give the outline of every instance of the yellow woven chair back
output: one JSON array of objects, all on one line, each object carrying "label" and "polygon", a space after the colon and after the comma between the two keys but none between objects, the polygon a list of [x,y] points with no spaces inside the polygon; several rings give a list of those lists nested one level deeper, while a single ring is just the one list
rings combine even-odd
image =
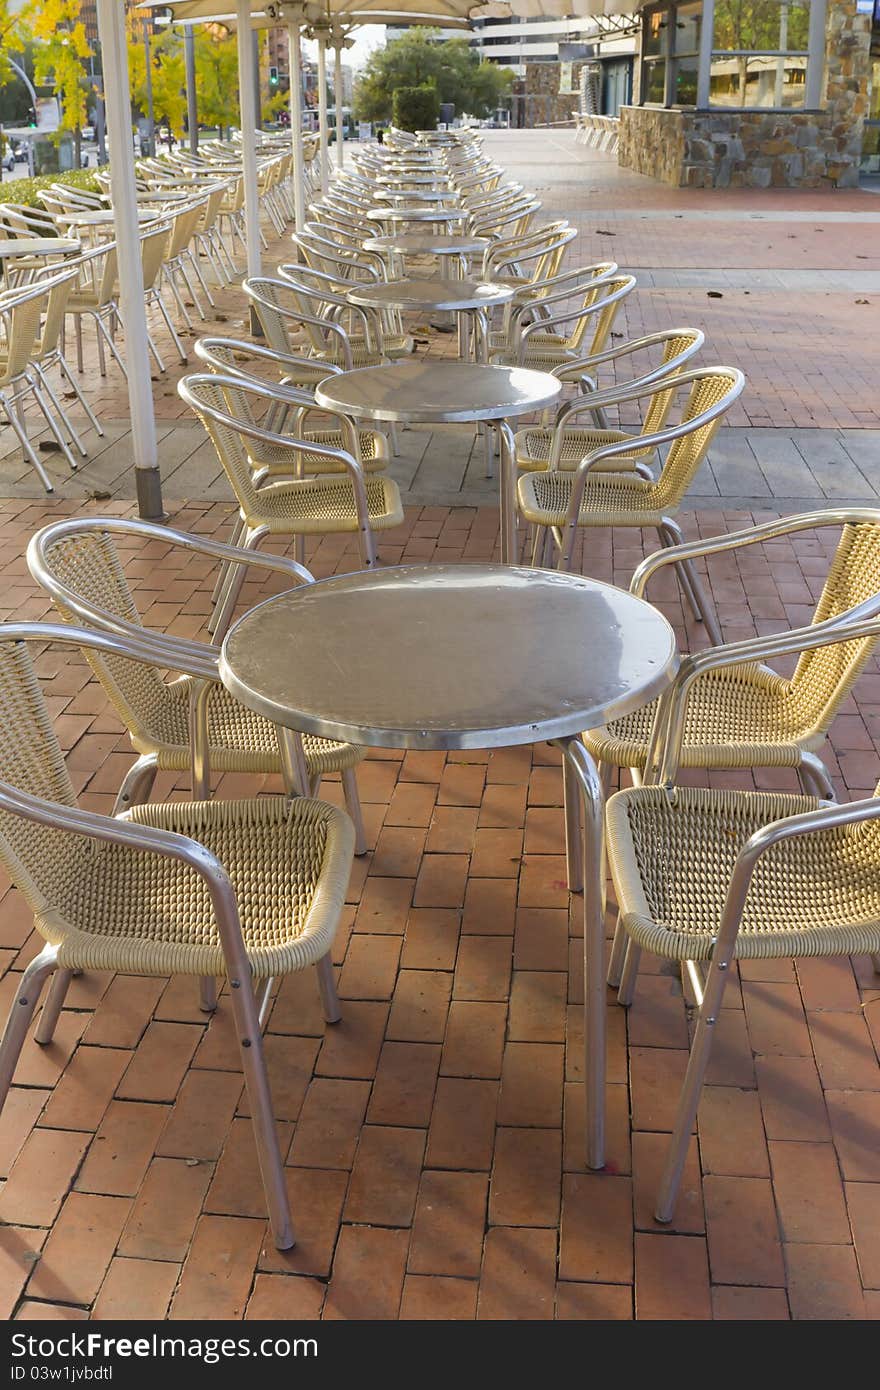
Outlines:
[{"label": "yellow woven chair back", "polygon": [[[577,321],[565,344],[567,350],[578,352],[585,356],[591,356],[605,350],[624,295],[598,309],[596,315],[586,315]],[[588,308],[598,304],[622,291],[632,290],[636,283],[635,278],[626,274],[589,287],[584,296],[583,307]],[[588,329],[592,330],[592,336],[587,343]]]},{"label": "yellow woven chair back", "polygon": [[[875,646],[876,639],[864,638],[801,653],[789,689],[789,698],[806,723],[822,730],[827,729],[836,710],[864,667]],[[813,618],[814,623],[826,621],[875,596],[880,590],[880,526],[866,523],[848,525],[844,528]]]},{"label": "yellow woven chair back", "polygon": [[6,339],[6,362],[0,366],[0,386],[4,385],[24,371],[32,357],[40,332],[41,315],[47,304],[51,292],[47,289],[35,294],[29,287],[25,287],[19,299],[13,290],[6,295],[0,295],[0,304],[7,322]]},{"label": "yellow woven chair back", "polygon": [[[673,384],[670,389],[652,396],[643,420],[642,433],[649,434],[658,432],[665,426],[677,390]],[[695,340],[695,333],[687,333],[672,337],[665,343],[661,361],[665,365],[691,347]],[[686,364],[682,364],[670,373],[670,380],[674,382],[675,378],[684,370]]]},{"label": "yellow woven chair back", "polygon": [[284,303],[285,291],[272,280],[262,277],[256,277],[246,283],[245,290],[251,284],[255,293],[249,297],[255,311],[268,344],[275,351],[289,354],[294,351],[288,332],[290,302]]},{"label": "yellow woven chair back", "polygon": [[143,281],[145,290],[152,288],[157,280],[167,255],[170,233],[170,227],[166,225],[157,230],[153,230],[143,233],[140,239]]},{"label": "yellow woven chair back", "polygon": [[[130,623],[143,625],[115,546],[109,534],[90,530],[63,537],[46,550],[45,563],[55,577],[79,597],[109,613]],[[85,656],[124,725],[134,736],[155,729],[161,707],[169,698],[167,687],[157,670],[141,663],[88,650]],[[64,622],[77,622],[76,616],[56,600],[55,606]]]},{"label": "yellow woven chair back", "polygon": [[[0,641],[0,780],[28,794],[68,806],[75,806],[74,792],[27,647],[27,642]],[[37,824],[0,810],[0,861],[35,913],[44,912],[57,897],[58,889],[69,871],[73,842],[67,832]]]},{"label": "yellow woven chair back", "polygon": [[246,391],[228,384],[229,378],[220,378],[222,385],[205,376],[183,378],[179,385],[183,398],[192,406],[212,440],[222,466],[228,478],[241,508],[247,515],[260,514],[262,510],[253,478],[246,436],[228,420],[237,420],[248,427],[253,421]]},{"label": "yellow woven chair back", "polygon": [[[723,416],[719,416],[689,431],[671,442],[658,479],[651,489],[650,507],[657,510],[673,510],[679,506],[708,450]],[[683,425],[723,402],[726,396],[730,395],[731,403],[739,391],[739,378],[734,371],[722,368],[713,368],[711,372],[693,381],[681,418]]]},{"label": "yellow woven chair back", "polygon": [[[75,282],[75,274],[72,270],[65,274],[51,277],[51,282],[43,320],[42,331],[36,354],[41,359],[57,348],[64,319],[67,302]],[[50,277],[46,275],[47,282]]]}]

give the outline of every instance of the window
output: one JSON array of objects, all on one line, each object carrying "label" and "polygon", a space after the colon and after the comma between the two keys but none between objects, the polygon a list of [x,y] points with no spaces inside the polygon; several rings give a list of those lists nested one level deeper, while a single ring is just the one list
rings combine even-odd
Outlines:
[{"label": "window", "polygon": [[810,0],[715,0],[709,90],[710,106],[729,108],[796,108],[805,106],[806,77],[809,54]]},{"label": "window", "polygon": [[644,20],[642,55],[642,101],[648,104],[695,105],[696,99],[702,8],[701,0],[694,3],[673,5],[648,11]]}]

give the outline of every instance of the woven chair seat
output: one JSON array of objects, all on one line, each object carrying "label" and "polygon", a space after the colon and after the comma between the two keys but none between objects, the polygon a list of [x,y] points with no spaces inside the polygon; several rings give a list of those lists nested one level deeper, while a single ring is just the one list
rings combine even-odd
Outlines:
[{"label": "woven chair seat", "polygon": [[[223,686],[212,688],[208,709],[208,735],[211,769],[218,772],[233,771],[258,775],[280,773],[281,767],[275,725],[233,698]],[[138,727],[132,734],[132,741],[139,754],[156,754],[160,769],[188,770],[192,759],[189,729],[189,716],[191,680],[185,677],[165,686],[168,695],[152,708],[149,728]],[[309,778],[355,767],[363,760],[364,750],[356,745],[338,742],[303,734],[302,741]]]},{"label": "woven chair seat", "polygon": [[[297,465],[301,464],[303,471],[327,474],[345,474],[346,470],[344,464],[337,464],[330,460],[305,453],[294,454],[282,445],[269,445],[256,440],[248,440],[248,451],[254,468],[266,468],[272,473],[280,473],[287,477],[295,477]],[[358,430],[360,460],[366,472],[376,472],[384,469],[388,462],[388,452],[385,438],[372,429]],[[341,430],[326,429],[306,432],[303,437],[318,444],[342,450],[347,446]]]},{"label": "woven chair seat", "polygon": [[[354,367],[364,366],[381,365],[391,358],[397,358],[409,355],[413,350],[413,341],[411,337],[400,335],[383,334],[381,351],[367,345],[363,339],[356,336],[349,335],[349,343]],[[341,347],[335,345],[312,354],[316,359],[346,368],[345,355]]]},{"label": "woven chair seat", "polygon": [[[275,796],[241,801],[147,804],[130,811],[131,820],[185,835],[203,844],[217,856],[231,879],[239,909],[244,940],[254,977],[265,977],[300,969],[319,960],[329,950],[346,892],[351,861],[352,829],[346,815],[324,802]],[[178,973],[206,976],[225,975],[225,965],[209,895],[203,879],[183,863],[115,844],[101,844],[63,835],[64,852],[49,910],[36,912],[40,933],[59,947],[58,962],[62,969],[94,969],[163,976]]]},{"label": "woven chair seat", "polygon": [[[588,478],[581,503],[579,525],[610,526],[624,524],[653,527],[663,522],[663,510],[659,503],[657,485],[633,474],[619,473],[604,473],[602,477]],[[575,475],[572,471],[525,472],[518,480],[517,491],[520,512],[527,521],[538,525],[561,527],[565,522]]]},{"label": "woven chair seat", "polygon": [[[643,787],[624,790],[610,799],[607,809],[608,850],[624,926],[638,944],[668,959],[707,960],[711,955],[736,857],[748,838],[762,826],[788,816],[817,809],[822,803],[806,796],[680,788]],[[758,859],[736,945],[738,958],[772,958],[877,952],[880,947],[880,834],[874,822],[800,836],[774,845]]]},{"label": "woven chair seat", "polygon": [[[626,432],[610,429],[572,429],[563,429],[563,442],[558,466],[562,469],[576,468],[586,454],[610,444],[622,441],[630,437]],[[548,469],[552,441],[554,432],[552,428],[536,427],[515,432],[515,447],[517,466],[523,471],[539,471]],[[636,457],[642,457],[650,451],[634,449],[632,455],[618,456],[598,464],[598,470],[618,472],[632,468]]]},{"label": "woven chair seat", "polygon": [[[271,531],[290,533],[291,526],[300,534],[328,534],[358,530],[358,523],[352,484],[348,478],[322,475],[315,478],[299,480],[257,492],[253,516],[247,518],[250,525],[267,525]],[[374,475],[364,480],[370,523],[375,530],[388,529],[403,523],[403,510],[397,485],[384,475]]]},{"label": "woven chair seat", "polygon": [[[825,730],[817,725],[817,708],[806,703],[802,690],[764,666],[750,663],[707,673],[694,683],[688,698],[680,763],[688,767],[720,768],[764,766],[798,767],[801,751],[821,747]],[[593,755],[617,766],[643,768],[657,708],[654,701],[623,718],[584,734],[584,742]]]}]

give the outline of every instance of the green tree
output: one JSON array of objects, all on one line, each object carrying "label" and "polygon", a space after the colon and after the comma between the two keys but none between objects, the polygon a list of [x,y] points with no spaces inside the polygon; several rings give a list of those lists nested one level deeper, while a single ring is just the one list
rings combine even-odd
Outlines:
[{"label": "green tree", "polygon": [[34,72],[36,85],[52,85],[60,106],[59,131],[73,133],[77,166],[80,162],[81,130],[87,119],[87,85],[83,62],[91,53],[81,15],[81,0],[41,0],[32,13],[32,31],[37,43],[34,52]]},{"label": "green tree", "polygon": [[[175,28],[169,25],[158,36],[150,35],[150,62],[154,117],[157,124],[163,120],[177,138],[182,137],[186,112],[185,77],[185,60],[182,34]],[[130,86],[133,105],[143,114],[147,114],[148,106],[146,79],[146,49],[144,41],[144,20],[130,14],[128,18],[128,55]]]},{"label": "green tree", "polygon": [[438,40],[436,29],[412,29],[371,54],[354,94],[354,113],[356,120],[383,121],[391,118],[394,92],[399,87],[434,86],[440,103],[453,102],[457,115],[485,116],[506,100],[514,78],[513,70],[481,60],[465,39]]},{"label": "green tree", "polygon": [[0,89],[12,80],[14,75],[9,63],[10,56],[24,49],[31,35],[30,28],[30,0],[22,6],[15,4],[13,0],[0,0]]},{"label": "green tree", "polygon": [[237,40],[221,25],[199,27],[195,33],[195,53],[196,87],[199,120],[204,124],[221,128],[240,124],[239,104]]}]

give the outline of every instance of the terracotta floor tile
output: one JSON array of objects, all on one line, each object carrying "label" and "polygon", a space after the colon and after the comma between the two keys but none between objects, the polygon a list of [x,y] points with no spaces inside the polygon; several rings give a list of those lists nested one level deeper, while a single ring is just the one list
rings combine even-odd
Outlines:
[{"label": "terracotta floor tile", "polygon": [[0,1221],[17,1225],[48,1226],[52,1224],[89,1143],[88,1134],[40,1129],[34,1129],[18,1154],[0,1196]]},{"label": "terracotta floor tile", "polygon": [[850,960],[846,957],[805,957],[796,961],[796,970],[805,1009],[809,1012],[820,1010],[857,1010],[860,1005],[859,992]]},{"label": "terracotta floor tile", "polygon": [[526,786],[514,783],[508,784],[490,782],[486,785],[479,812],[479,826],[488,828],[511,829],[521,828],[525,824],[526,804]]},{"label": "terracotta floor tile", "polygon": [[641,1320],[712,1320],[707,1252],[705,1239],[698,1236],[655,1234],[637,1232],[635,1236],[635,1295],[636,1317]]},{"label": "terracotta floor tile", "polygon": [[751,1022],[740,1007],[726,1007],[721,1010],[715,1030],[714,1043],[706,1073],[705,1084],[737,1087],[747,1089],[756,1087],[754,1047],[750,1032]]},{"label": "terracotta floor tile", "polygon": [[510,994],[509,1037],[515,1041],[548,1043],[565,1042],[565,1017],[567,982],[565,974],[546,971],[532,971],[516,970],[513,975]]},{"label": "terracotta floor tile", "polygon": [[331,1170],[287,1168],[285,1173],[297,1244],[290,1250],[282,1252],[277,1250],[267,1233],[259,1260],[259,1270],[311,1275],[325,1280],[330,1272],[340,1226],[342,1206],[349,1178],[347,1173]]},{"label": "terracotta floor tile", "polygon": [[94,1013],[83,1040],[92,1045],[133,1049],[137,1045],[149,1022],[164,988],[163,981],[141,977],[116,975]]},{"label": "terracotta floor tile", "polygon": [[169,1313],[170,1318],[208,1321],[239,1318],[243,1315],[250,1291],[254,1269],[264,1236],[264,1222],[241,1218],[205,1215],[200,1218]]},{"label": "terracotta floor tile", "polygon": [[729,1286],[714,1286],[712,1290],[713,1316],[715,1320],[757,1321],[770,1320],[789,1320],[788,1301],[784,1289],[752,1288]]},{"label": "terracotta floor tile", "polygon": [[441,1052],[439,1045],[388,1041],[383,1046],[370,1098],[367,1118],[370,1124],[425,1128],[430,1122]]},{"label": "terracotta floor tile", "polygon": [[371,873],[380,877],[414,878],[418,872],[425,841],[425,830],[421,828],[385,826],[380,833],[375,851],[372,857]]},{"label": "terracotta floor tile", "polygon": [[494,1142],[499,1083],[489,1080],[465,1079],[439,1077],[428,1137],[425,1160],[428,1167],[487,1171],[491,1165]]},{"label": "terracotta floor tile", "polygon": [[771,1183],[765,1179],[709,1176],[703,1182],[707,1221],[710,1264],[713,1283],[755,1285],[781,1287],[785,1281]]},{"label": "terracotta floor tile", "polygon": [[796,1143],[772,1141],[770,1147],[774,1190],[783,1242],[849,1244],[851,1240],[849,1221],[835,1151],[831,1144]]},{"label": "terracotta floor tile", "polygon": [[786,1246],[789,1297],[792,1318],[796,1320],[813,1319],[825,1321],[863,1319],[865,1315],[864,1301],[853,1248],[845,1245],[795,1244]]},{"label": "terracotta floor tile", "polygon": [[280,983],[268,1024],[268,1032],[323,1037],[326,1027],[319,995],[316,972],[312,970],[300,970],[285,976]]},{"label": "terracotta floor tile", "polygon": [[357,934],[351,938],[338,984],[338,991],[341,999],[389,999],[393,993],[401,950],[401,941],[396,936]]},{"label": "terracotta floor tile", "polygon": [[[400,780],[404,782],[410,781],[417,782],[438,783],[443,773],[446,763],[446,756],[444,752],[427,751],[423,752],[407,751],[402,762],[400,774]],[[388,800],[387,796],[381,799]]]},{"label": "terracotta floor tile", "polygon": [[386,1038],[401,1041],[439,1043],[443,1041],[452,986],[452,974],[434,971],[402,970],[398,976],[386,1030]]},{"label": "terracotta floor tile", "polygon": [[447,805],[479,807],[481,801],[486,774],[486,768],[478,764],[463,764],[449,763],[444,769],[441,776],[437,801],[440,806]]},{"label": "terracotta floor tile", "polygon": [[345,1004],[342,1020],[327,1029],[315,1069],[317,1074],[358,1079],[370,1079],[374,1075],[382,1045],[388,1013],[388,1004],[383,1002],[349,1002]]},{"label": "terracotta floor tile", "polygon": [[39,1228],[5,1225],[0,1228],[0,1315],[6,1322],[10,1319],[23,1288],[32,1273],[47,1233]]},{"label": "terracotta floor tile", "polygon": [[564,1174],[559,1263],[559,1278],[565,1280],[628,1284],[633,1281],[632,1187],[629,1178],[582,1172]]},{"label": "terracotta floor tile", "polygon": [[399,782],[393,791],[385,817],[385,824],[391,826],[426,827],[430,824],[438,788],[431,784]]},{"label": "terracotta floor tile", "polygon": [[348,1222],[399,1227],[408,1226],[412,1220],[425,1144],[424,1130],[367,1125],[362,1129],[344,1211],[344,1219]]},{"label": "terracotta floor tile", "polygon": [[766,1133],[769,1139],[827,1141],[831,1133],[823,1094],[815,1064],[812,1059],[765,1057],[756,1060],[759,1094]]},{"label": "terracotta floor tile", "polygon": [[518,1319],[549,1320],[553,1318],[555,1289],[556,1233],[550,1230],[532,1230],[522,1227],[511,1228],[495,1227],[487,1232],[482,1274],[480,1282],[477,1315],[479,1319],[504,1320]]},{"label": "terracotta floor tile", "polygon": [[31,1032],[25,1042],[15,1072],[15,1080],[18,1085],[39,1087],[54,1086],[66,1067],[80,1040],[89,1018],[88,1014],[75,1013],[65,1010],[60,1017],[51,1043],[45,1046],[37,1045]]},{"label": "terracotta floor tile", "polygon": [[409,1235],[407,1231],[346,1226],[341,1231],[324,1310],[324,1319],[384,1320],[397,1318],[401,1300]]},{"label": "terracotta floor tile", "polygon": [[110,1104],[92,1142],[76,1181],[77,1190],[108,1195],[135,1196],[142,1181],[170,1112],[170,1107],[139,1102],[115,1100]]},{"label": "terracotta floor tile", "polygon": [[460,932],[460,913],[454,909],[434,908],[413,908],[409,913],[400,961],[401,966],[406,969],[445,970],[454,971]]},{"label": "terracotta floor tile", "polygon": [[278,1322],[309,1321],[319,1319],[325,1295],[325,1286],[316,1279],[285,1275],[259,1273],[256,1278],[245,1316],[249,1320]]},{"label": "terracotta floor tile", "polygon": [[138,1193],[119,1242],[119,1254],[137,1259],[180,1262],[184,1259],[212,1176],[211,1166],[207,1163],[189,1164],[179,1159],[157,1157],[153,1159]]},{"label": "terracotta floor tile", "polygon": [[599,1321],[633,1320],[633,1292],[631,1286],[593,1283],[570,1283],[560,1282],[557,1286],[556,1309],[556,1320]]},{"label": "terracotta floor tile", "polygon": [[532,749],[527,746],[493,749],[489,755],[487,770],[487,782],[492,783],[518,784],[528,780],[532,763]]},{"label": "terracotta floor tile", "polygon": [[568,906],[568,891],[564,856],[544,854],[525,854],[522,859],[517,901],[520,908],[559,908]]},{"label": "terracotta floor tile", "polygon": [[43,1089],[32,1089],[13,1086],[10,1090],[0,1116],[0,1177],[7,1177],[16,1158],[38,1118],[47,1100],[52,1097],[53,1092]]},{"label": "terracotta floor tile", "polygon": [[[606,1165],[604,1170],[609,1176],[628,1175],[632,1172],[628,1088],[623,1084],[613,1083],[606,1086],[606,1142],[605,1149]],[[585,1090],[582,1082],[566,1082],[564,1086],[564,1126],[563,1167],[565,1171],[584,1171],[586,1157]]]},{"label": "terracotta floor tile", "polygon": [[415,1213],[407,1269],[412,1274],[457,1276],[464,1278],[478,1278],[480,1271],[485,1226],[488,1180],[485,1174],[475,1173],[426,1171],[422,1176]]},{"label": "terracotta floor tile", "polygon": [[633,1003],[627,1013],[629,1045],[668,1048],[686,1048],[689,1044],[687,1023],[680,979],[664,975],[640,975]]},{"label": "terracotta floor tile", "polygon": [[517,912],[514,939],[514,967],[518,970],[532,970],[563,971],[568,969],[569,961],[568,914],[564,909],[521,909]]},{"label": "terracotta floor tile", "polygon": [[505,829],[483,828],[477,830],[471,861],[470,872],[477,878],[514,878],[518,876],[523,846],[523,835],[519,829]]},{"label": "terracotta floor tile", "polygon": [[128,1050],[80,1045],[77,1049],[64,1071],[40,1118],[41,1125],[54,1128],[92,1130],[97,1127],[132,1056]]},{"label": "terracotta floor tile", "polygon": [[478,1285],[476,1280],[408,1274],[405,1279],[399,1316],[403,1320],[473,1320],[476,1313]]},{"label": "terracotta floor tile", "polygon": [[543,806],[562,806],[563,797],[562,777],[558,768],[544,767],[534,767],[529,778],[528,789],[528,806],[536,805]]},{"label": "terracotta floor tile", "polygon": [[151,1101],[173,1101],[202,1036],[202,1029],[197,1026],[153,1021],[149,1025],[117,1089],[119,1099]]},{"label": "terracotta floor tile", "polygon": [[349,1169],[352,1165],[370,1093],[369,1082],[317,1077],[312,1080],[300,1113],[287,1161],[295,1166]]},{"label": "terracotta floor tile", "polygon": [[72,1191],[66,1199],[47,1239],[27,1286],[27,1295],[33,1299],[82,1305],[91,1304],[100,1288],[130,1209],[130,1202],[122,1198],[97,1196]]},{"label": "terracotta floor tile", "polygon": [[880,1182],[880,1096],[875,1092],[849,1091],[827,1091],[826,1097],[833,1138],[844,1179],[850,1181]]},{"label": "terracotta floor tile", "polygon": [[561,1136],[554,1130],[499,1128],[497,1132],[489,1202],[489,1222],[497,1226],[547,1226],[556,1229],[559,1221],[561,1170]]},{"label": "terracotta floor tile", "polygon": [[237,1073],[191,1070],[185,1077],[163,1133],[159,1140],[156,1151],[160,1155],[187,1159],[214,1160],[219,1157],[242,1092],[243,1080]]},{"label": "terracotta floor tile", "polygon": [[[315,1065],[321,1046],[321,1039],[266,1034],[264,1038],[264,1052],[272,1097],[273,1113],[277,1120],[297,1120]],[[250,1114],[248,1095],[245,1088],[241,1094],[239,1113]],[[346,1012],[357,1006],[347,1002],[343,1007],[343,1022],[328,1028],[328,1035],[343,1026]]]},{"label": "terracotta floor tile", "polygon": [[[205,1202],[205,1211],[215,1214],[248,1216],[257,1218],[265,1216],[266,1207],[259,1169],[251,1119],[240,1117],[234,1119],[213,1177]],[[276,1126],[280,1152],[286,1154],[292,1139],[293,1125],[279,1122]]]},{"label": "terracotta floor tile", "polygon": [[475,839],[478,813],[476,809],[456,806],[437,806],[433,811],[425,847],[427,853],[454,854],[470,854],[473,848]]},{"label": "terracotta floor tile", "polygon": [[454,979],[453,996],[456,1000],[461,999],[477,1001],[506,1001],[508,996],[512,955],[512,936],[463,936],[460,942]]},{"label": "terracotta floor tile", "polygon": [[559,1126],[562,1112],[563,1047],[553,1044],[508,1042],[504,1051],[498,1117],[500,1124],[524,1126]]},{"label": "terracotta floor tile", "polygon": [[632,1137],[634,1208],[636,1229],[655,1233],[662,1230],[688,1235],[705,1233],[705,1219],[703,1205],[699,1157],[696,1140],[692,1139],[688,1149],[679,1193],[671,1221],[661,1226],[656,1222],[654,1214],[669,1147],[668,1135],[633,1132]]},{"label": "terracotta floor tile", "polygon": [[511,936],[515,928],[517,883],[509,879],[480,879],[470,876],[467,882],[462,927],[462,932],[467,935],[482,936]]},{"label": "terracotta floor tile", "polygon": [[426,854],[422,857],[413,897],[413,906],[425,908],[460,908],[464,904],[469,864],[467,854]]},{"label": "terracotta floor tile", "polygon": [[684,1079],[689,1054],[683,1049],[640,1048],[632,1047],[630,1051],[631,1093],[633,1129],[672,1132],[678,1098]]},{"label": "terracotta floor tile", "polygon": [[89,1316],[87,1310],[54,1304],[49,1304],[26,1300],[20,1305],[14,1320],[21,1321],[68,1321],[87,1320]]},{"label": "terracotta floor tile", "polygon": [[822,1085],[825,1090],[869,1090],[880,1091],[880,1063],[874,1050],[868,1030],[861,1015],[837,1012],[822,1012],[809,1015],[810,1034]]},{"label": "terracotta floor tile", "polygon": [[760,1101],[757,1092],[724,1086],[708,1086],[703,1089],[698,1116],[701,1161],[704,1172],[733,1176],[764,1177],[770,1174]]},{"label": "terracotta floor tile", "polygon": [[357,912],[355,923],[355,932],[382,934],[403,935],[414,889],[414,879],[381,878],[370,875],[367,879]]},{"label": "terracotta floor tile", "polygon": [[846,1183],[845,1188],[846,1200],[862,1284],[865,1288],[880,1289],[880,1184]]},{"label": "terracotta floor tile", "polygon": [[179,1275],[179,1267],[175,1264],[155,1261],[114,1257],[92,1310],[92,1319],[98,1321],[160,1321],[164,1319]]},{"label": "terracotta floor tile", "polygon": [[497,1003],[453,1000],[450,1006],[440,1068],[444,1075],[459,1076],[500,1077],[507,1017],[507,1004]]},{"label": "terracotta floor tile", "polygon": [[801,1003],[800,994],[796,985],[745,981],[742,990],[749,1033],[753,1050],[760,1055],[808,1056],[812,1054],[809,1032]]}]

